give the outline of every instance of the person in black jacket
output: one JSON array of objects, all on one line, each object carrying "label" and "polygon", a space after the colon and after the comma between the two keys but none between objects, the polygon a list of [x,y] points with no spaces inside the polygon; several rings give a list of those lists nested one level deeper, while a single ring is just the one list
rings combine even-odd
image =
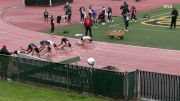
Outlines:
[{"label": "person in black jacket", "polygon": [[85,15],[86,17],[85,8],[83,6],[82,7],[81,6],[79,10],[80,14],[80,22],[81,24],[84,23]]},{"label": "person in black jacket", "polygon": [[129,21],[129,12],[130,12],[128,7],[129,7],[126,1],[125,0],[123,4],[120,8],[122,11],[121,15],[122,15],[124,21],[125,27],[125,31],[128,31]]},{"label": "person in black jacket", "polygon": [[112,8],[110,7],[108,7],[107,11],[108,17],[108,21],[111,22],[112,22]]},{"label": "person in black jacket", "polygon": [[48,18],[49,14],[47,10],[48,9],[45,9],[44,16],[44,22],[47,23],[48,23]]},{"label": "person in black jacket", "polygon": [[175,29],[176,27],[176,23],[178,15],[178,12],[174,7],[171,13],[172,18],[171,16],[171,23],[170,28],[171,30],[173,25]]},{"label": "person in black jacket", "polygon": [[123,16],[128,13],[129,13],[129,6],[125,0],[123,3],[123,6],[122,4],[120,8],[122,11],[121,15],[123,15]]},{"label": "person in black jacket", "polygon": [[106,22],[105,18],[106,14],[105,16],[106,12],[106,9],[103,5],[102,10],[102,23],[106,24],[104,23]]},{"label": "person in black jacket", "polygon": [[69,5],[69,3],[68,0],[63,8],[65,12],[65,23],[68,19],[68,15],[69,11],[68,13]]},{"label": "person in black jacket", "polygon": [[55,21],[54,20],[53,15],[51,15],[51,34],[54,34],[54,28],[55,24],[54,26]]},{"label": "person in black jacket", "polygon": [[13,52],[9,52],[4,44],[0,51],[0,54],[11,55],[12,53]]}]

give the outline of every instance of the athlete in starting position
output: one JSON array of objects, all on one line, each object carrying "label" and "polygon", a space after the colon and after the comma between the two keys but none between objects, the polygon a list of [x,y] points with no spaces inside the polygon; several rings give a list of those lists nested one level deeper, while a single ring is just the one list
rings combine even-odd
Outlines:
[{"label": "athlete in starting position", "polygon": [[61,49],[64,49],[66,47],[70,47],[72,49],[70,41],[66,38],[62,38],[61,41],[61,43],[57,46],[61,46]]},{"label": "athlete in starting position", "polygon": [[[39,51],[40,53],[40,51],[37,46],[33,43],[32,43],[30,44],[29,44],[27,49],[25,50],[25,54],[28,54],[32,52],[32,57],[34,54],[34,50],[39,57],[40,57]],[[22,48],[22,50],[23,50],[23,49]]]},{"label": "athlete in starting position", "polygon": [[85,42],[88,42],[86,41],[91,42],[92,42],[92,38],[89,36],[83,36],[80,41],[77,42],[77,45],[82,46],[86,45],[85,44]]},{"label": "athlete in starting position", "polygon": [[52,41],[50,40],[43,40],[41,41],[40,42],[40,46],[39,50],[41,51],[45,49],[47,49],[48,53],[51,53],[51,49],[54,53],[55,51],[55,49],[54,48],[58,46]]}]

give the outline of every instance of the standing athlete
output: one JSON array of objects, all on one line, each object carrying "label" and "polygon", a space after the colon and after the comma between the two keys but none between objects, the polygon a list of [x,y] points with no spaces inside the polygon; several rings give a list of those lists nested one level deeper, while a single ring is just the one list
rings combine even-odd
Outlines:
[{"label": "standing athlete", "polygon": [[86,17],[85,8],[83,6],[82,7],[81,6],[79,10],[80,14],[80,22],[81,24],[84,23],[85,15]]},{"label": "standing athlete", "polygon": [[49,14],[47,10],[48,9],[45,9],[44,16],[44,22],[47,23],[48,23],[48,18]]},{"label": "standing athlete", "polygon": [[108,22],[112,22],[112,8],[110,7],[109,6],[107,10],[108,18]]},{"label": "standing athlete", "polygon": [[176,23],[178,15],[178,13],[177,9],[173,8],[172,12],[171,13],[172,18],[171,16],[171,23],[170,28],[171,30],[173,25],[175,30],[176,26]]},{"label": "standing athlete", "polygon": [[124,1],[124,3],[120,8],[122,11],[121,16],[122,14],[125,26],[125,31],[128,31],[129,21],[129,10],[128,5],[126,1]]},{"label": "standing athlete", "polygon": [[131,13],[131,21],[132,21],[136,22],[137,18],[136,17],[136,13],[137,11],[135,6],[132,6],[130,11]]},{"label": "standing athlete", "polygon": [[54,25],[55,21],[54,20],[53,15],[51,15],[51,34],[54,34]]}]

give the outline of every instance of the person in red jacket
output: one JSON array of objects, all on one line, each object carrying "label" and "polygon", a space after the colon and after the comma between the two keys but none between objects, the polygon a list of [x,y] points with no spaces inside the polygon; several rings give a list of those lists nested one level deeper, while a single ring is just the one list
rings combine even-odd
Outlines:
[{"label": "person in red jacket", "polygon": [[137,18],[136,17],[136,13],[137,11],[135,6],[132,6],[130,11],[131,13],[131,21],[135,21],[136,23]]},{"label": "person in red jacket", "polygon": [[85,36],[88,36],[88,32],[89,30],[89,35],[92,39],[92,32],[91,31],[92,23],[91,19],[88,15],[85,19],[84,24],[85,30],[86,28],[85,32]]}]

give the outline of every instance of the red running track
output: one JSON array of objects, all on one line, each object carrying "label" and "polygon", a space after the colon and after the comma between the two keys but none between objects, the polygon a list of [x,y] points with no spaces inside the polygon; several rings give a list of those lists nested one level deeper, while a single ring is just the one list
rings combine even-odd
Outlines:
[{"label": "red running track", "polygon": [[[120,71],[132,71],[138,69],[152,71],[156,72],[180,74],[180,51],[160,49],[154,48],[148,48],[142,47],[117,44],[98,42],[94,42],[87,47],[80,47],[73,44],[73,50],[68,49],[64,50],[58,50],[56,55],[49,58],[51,61],[55,61],[62,60],[69,57],[76,56],[80,56],[82,60],[79,64],[87,66],[87,58],[91,57],[95,58],[96,62],[95,67],[100,68],[110,65],[118,67]],[[0,23],[0,46],[6,44],[11,51],[18,50],[20,46],[26,47],[29,43],[33,42],[38,44],[40,40],[47,39],[52,40],[56,42],[59,42],[60,37],[58,36],[45,34],[38,31],[41,31],[45,29],[49,29],[49,25],[43,23],[42,12],[47,8],[49,12],[54,15],[64,15],[63,11],[62,6],[48,7],[26,7],[23,5],[22,0],[0,0],[0,12],[1,16]],[[119,15],[120,11],[119,12],[119,7],[123,1],[99,0],[89,0],[83,1],[85,0],[76,0],[72,5],[73,11],[73,16],[72,22],[78,23],[79,19],[79,14],[78,10],[81,5],[86,7],[90,4],[94,6],[92,7],[98,10],[101,10],[102,6],[113,6],[113,15]],[[180,0],[148,0],[141,2],[134,2],[131,0],[127,0],[130,5],[135,5],[138,9],[138,11],[141,11],[150,9],[160,7],[165,4],[173,4],[180,3]],[[78,40],[75,39],[69,39],[74,43]],[[157,2],[152,4],[152,1]],[[66,26],[66,23],[61,24]],[[46,59],[48,58],[44,56]]]}]

